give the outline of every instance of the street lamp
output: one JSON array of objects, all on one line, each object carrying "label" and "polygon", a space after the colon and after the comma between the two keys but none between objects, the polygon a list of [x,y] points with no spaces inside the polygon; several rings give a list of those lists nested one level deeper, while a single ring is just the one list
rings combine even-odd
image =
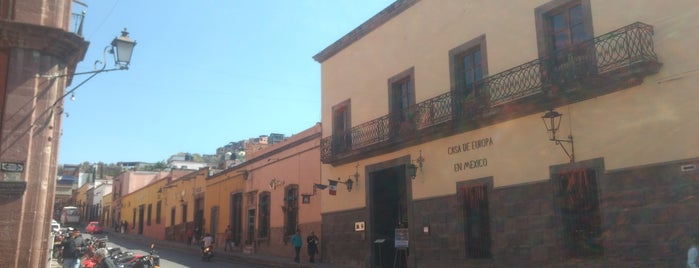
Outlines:
[{"label": "street lamp", "polygon": [[[125,29],[121,32],[121,36],[115,37],[110,45],[106,46],[103,53],[103,61],[96,60],[94,64],[95,70],[91,71],[68,74],[53,75],[48,77],[53,78],[88,74],[92,74],[72,89],[68,91],[62,96],[55,101],[52,107],[54,107],[68,95],[72,95],[74,91],[98,74],[100,73],[119,70],[127,70],[130,63],[133,52],[136,42],[128,36],[129,32]],[[115,59],[115,68],[107,69],[106,59],[107,57],[107,53],[113,54]],[[96,67],[101,64],[101,68]],[[72,100],[75,97],[71,97]]]},{"label": "street lamp", "polygon": [[114,39],[111,44],[113,48],[117,48],[114,52],[115,56],[115,65],[119,66],[122,69],[127,69],[131,59],[133,50],[136,44],[136,42],[129,37],[126,28],[122,31],[122,35]]}]

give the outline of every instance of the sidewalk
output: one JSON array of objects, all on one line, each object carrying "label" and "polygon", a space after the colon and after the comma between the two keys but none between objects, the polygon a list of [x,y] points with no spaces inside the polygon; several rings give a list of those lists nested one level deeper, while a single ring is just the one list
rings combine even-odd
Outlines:
[{"label": "sidewalk", "polygon": [[[309,263],[307,260],[300,263],[295,263],[292,259],[272,255],[252,254],[237,252],[215,250],[215,258],[223,258],[251,264],[261,265],[269,267],[309,268],[346,268],[349,266],[344,266],[325,263]],[[187,246],[186,244],[178,242],[163,240],[155,240],[156,248],[165,248],[188,252],[199,252],[198,247],[192,246]],[[137,235],[132,235],[130,234],[123,236],[123,239],[144,244],[146,248],[154,239]]]}]

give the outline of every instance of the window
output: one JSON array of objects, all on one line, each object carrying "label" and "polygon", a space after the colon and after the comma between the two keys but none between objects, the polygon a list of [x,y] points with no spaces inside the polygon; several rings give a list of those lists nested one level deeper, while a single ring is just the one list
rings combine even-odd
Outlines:
[{"label": "window", "polygon": [[284,221],[285,231],[285,235],[289,236],[294,235],[298,226],[298,211],[299,207],[298,202],[298,185],[290,185],[285,188],[284,202],[284,206],[283,206],[285,222]]},{"label": "window", "polygon": [[[0,50],[0,111],[5,111],[4,107],[5,101],[4,102],[6,88],[6,84],[8,71],[7,71],[9,63],[9,50],[5,49],[6,50]],[[0,4],[0,11],[6,11],[7,7],[7,1],[3,1]],[[2,122],[2,118],[0,118],[0,126]]]},{"label": "window", "polygon": [[567,0],[565,1],[553,1],[541,6],[535,10],[539,56],[548,60],[543,71],[547,74],[546,78],[558,84],[563,84],[578,79],[595,71],[596,67],[594,56],[594,44],[584,42],[593,38],[591,7],[589,0]]},{"label": "window", "polygon": [[149,226],[151,225],[152,205],[153,204],[148,204],[147,211],[147,225]]},{"label": "window", "polygon": [[255,240],[255,218],[256,210],[254,209],[248,209],[247,215],[248,225],[246,243],[250,244],[254,242]]},{"label": "window", "polygon": [[187,222],[187,205],[182,205],[182,223],[186,224]]},{"label": "window", "polygon": [[477,82],[483,79],[487,74],[486,47],[484,34],[453,49],[449,52],[452,88],[458,92],[461,97],[470,97],[479,84]]},{"label": "window", "polygon": [[594,169],[580,169],[576,170],[566,171],[558,173],[557,186],[556,203],[559,208],[563,227],[563,240],[565,248],[569,257],[595,257],[602,256],[603,252],[603,247],[599,240],[601,233],[601,221],[597,189],[596,174]]},{"label": "window", "polygon": [[462,200],[464,223],[464,230],[466,246],[466,257],[474,259],[486,259],[492,257],[491,248],[490,223],[489,206],[489,186],[484,183],[468,185],[460,187],[460,195]]},{"label": "window", "polygon": [[350,100],[347,100],[333,107],[332,123],[333,131],[333,136],[332,145],[333,151],[338,152],[342,152],[347,150],[351,148],[351,144],[352,142],[351,137]]},{"label": "window", "polygon": [[234,241],[236,244],[240,244],[242,238],[241,235],[243,223],[243,218],[242,220],[243,213],[242,209],[243,209],[243,193],[236,193],[231,195],[231,204],[230,208],[231,212],[230,219],[230,223],[233,233]]},{"label": "window", "polygon": [[270,192],[264,192],[260,194],[259,201],[259,227],[258,236],[261,238],[265,238],[269,236],[270,216]]},{"label": "window", "polygon": [[414,68],[411,68],[400,73],[389,79],[389,107],[391,136],[406,135],[410,133],[414,124],[413,122],[414,112],[410,110],[411,106],[415,104],[414,73]]},{"label": "window", "polygon": [[453,96],[453,115],[455,119],[465,118],[472,116],[475,108],[483,105],[486,103],[477,103],[478,101],[482,102],[487,100],[476,99],[475,96],[488,96],[484,90],[483,84],[480,81],[487,75],[486,38],[484,34],[449,51],[450,75],[450,80]]},{"label": "window", "polygon": [[171,212],[170,222],[170,226],[175,226],[176,210],[176,208],[174,207],[172,207]]},{"label": "window", "polygon": [[161,224],[161,215],[162,205],[161,201],[158,201],[156,205],[156,216],[155,223],[157,224]]}]

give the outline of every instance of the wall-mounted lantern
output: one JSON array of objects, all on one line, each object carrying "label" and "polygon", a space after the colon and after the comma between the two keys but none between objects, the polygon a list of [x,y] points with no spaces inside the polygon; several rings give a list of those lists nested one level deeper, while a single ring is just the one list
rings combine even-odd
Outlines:
[{"label": "wall-mounted lantern", "polygon": [[[575,162],[573,137],[571,133],[567,139],[557,139],[556,134],[560,125],[562,117],[563,115],[552,109],[547,112],[541,117],[545,125],[546,129],[549,134],[549,140],[555,142],[555,144],[560,146],[569,158],[571,163]],[[562,143],[569,143],[571,148],[570,153]]]},{"label": "wall-mounted lantern", "polygon": [[406,167],[407,169],[407,174],[411,179],[415,179],[416,178],[418,167],[421,172],[423,167],[423,161],[424,163],[425,159],[422,155],[421,151],[420,149],[418,158],[417,158],[412,162],[418,163],[418,165],[413,164],[415,163],[411,163]]}]

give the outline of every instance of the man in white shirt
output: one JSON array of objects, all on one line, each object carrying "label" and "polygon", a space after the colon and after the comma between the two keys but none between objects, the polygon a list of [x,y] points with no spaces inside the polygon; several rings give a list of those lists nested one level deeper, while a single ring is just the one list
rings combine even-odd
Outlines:
[{"label": "man in white shirt", "polygon": [[205,248],[212,245],[213,243],[213,238],[209,235],[211,234],[206,233],[204,237],[202,239],[203,247]]}]

